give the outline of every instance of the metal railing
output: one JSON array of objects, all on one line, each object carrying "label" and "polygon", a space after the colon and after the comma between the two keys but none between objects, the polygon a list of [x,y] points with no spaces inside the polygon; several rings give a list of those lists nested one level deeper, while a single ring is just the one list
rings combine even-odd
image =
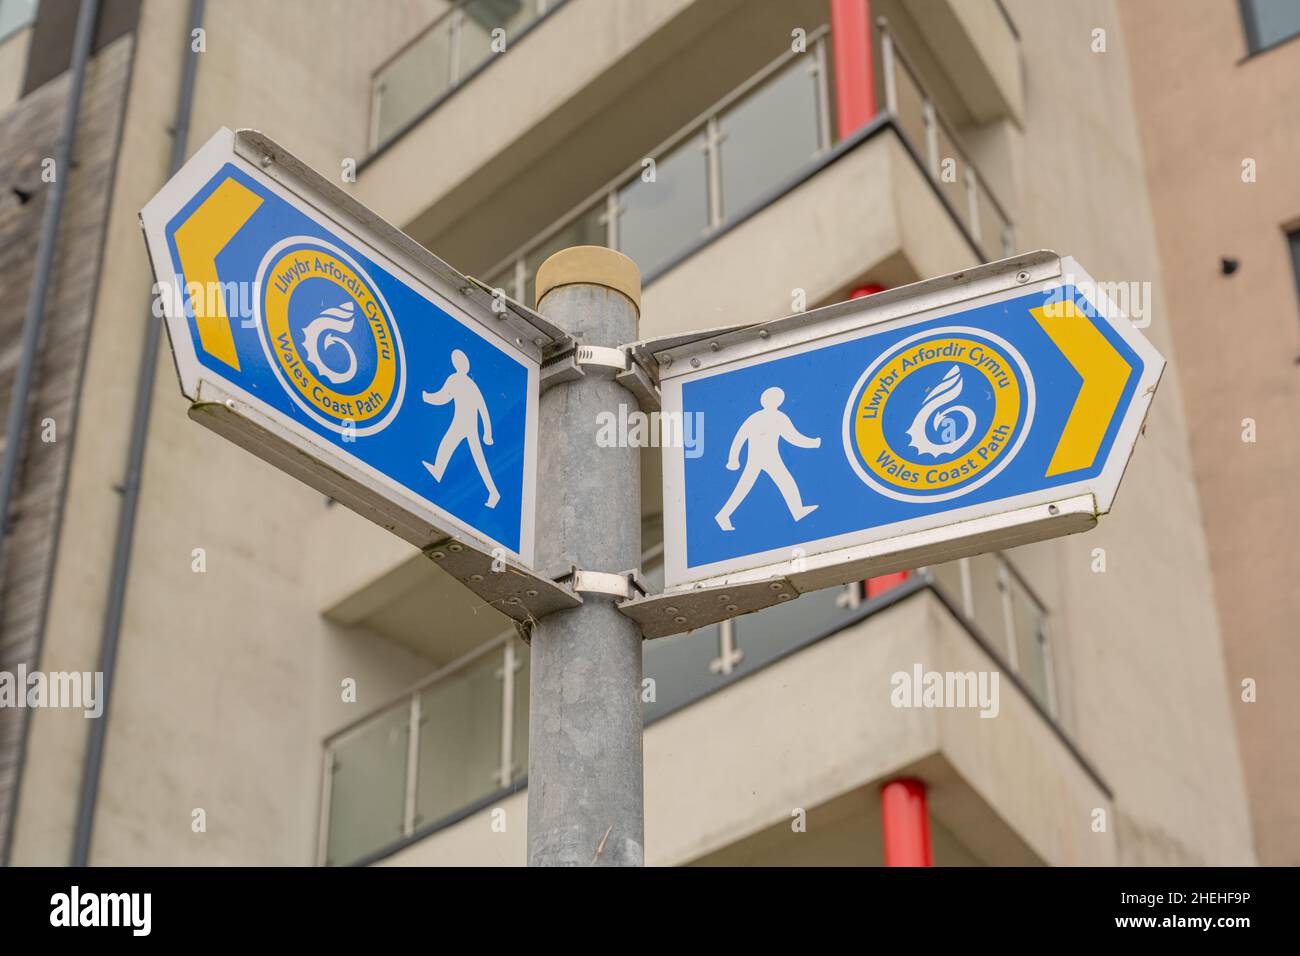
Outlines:
[{"label": "metal railing", "polygon": [[1019,676],[1026,689],[1053,719],[1059,719],[1055,668],[1052,651],[1050,617],[1045,607],[1012,563],[1002,553],[987,553],[927,569],[950,599],[954,607],[985,636],[1013,673]]},{"label": "metal railing", "polygon": [[1014,234],[1010,219],[963,149],[934,99],[927,92],[901,50],[886,21],[882,17],[878,22],[880,37],[880,51],[886,110],[891,114],[917,156],[922,158],[927,172],[954,216],[960,221],[987,261],[1003,258],[1014,253]]},{"label": "metal railing", "polygon": [[507,51],[510,44],[547,15],[559,8],[567,0],[457,0],[453,7],[418,34],[375,71],[371,80],[370,148],[372,152],[392,140],[498,55]]},{"label": "metal railing", "polygon": [[636,261],[646,282],[692,244],[715,233],[743,214],[770,189],[815,162],[833,147],[834,132],[831,120],[828,27],[823,26],[807,34],[807,53],[787,50],[648,153],[634,161],[567,213],[487,271],[485,281],[521,302],[532,303],[536,269],[553,251],[575,244],[603,245],[626,253]]},{"label": "metal railing", "polygon": [[527,770],[528,650],[511,630],[427,677],[397,700],[359,719],[325,740],[320,828],[317,855],[319,865],[347,865],[413,834],[420,827],[443,819],[523,780]]},{"label": "metal railing", "polygon": [[[644,157],[637,159],[567,213],[488,270],[484,281],[520,302],[533,303],[535,271],[549,255],[570,245],[603,245],[624,252],[637,262],[647,285],[697,243],[752,212],[755,202],[770,201],[771,190],[800,179],[799,173],[814,166],[834,147],[835,133],[831,120],[829,27],[824,26],[809,34],[807,53],[786,51]],[[987,261],[1002,258],[1014,250],[1014,233],[1009,217],[964,150],[932,97],[925,91],[884,21],[880,22],[879,41],[886,107],[945,203]]]},{"label": "metal railing", "polygon": [[[328,738],[325,743],[318,864],[345,865],[367,859],[443,822],[464,816],[523,783],[527,771],[529,651],[511,631],[431,675],[409,691]],[[802,595],[797,600],[734,620],[643,644],[644,674],[653,690],[643,707],[646,724],[693,703],[809,644],[858,622],[872,608],[861,582]],[[1059,722],[1048,613],[1011,563],[1002,554],[989,554],[924,569],[958,615],[983,638],[1050,718]],[[652,587],[661,571],[652,566],[642,574]]]}]

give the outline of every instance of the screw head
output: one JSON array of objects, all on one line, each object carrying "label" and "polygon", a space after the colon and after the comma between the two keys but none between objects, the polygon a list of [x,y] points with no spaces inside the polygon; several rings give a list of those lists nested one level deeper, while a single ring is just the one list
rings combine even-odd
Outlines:
[{"label": "screw head", "polygon": [[1021,283],[1027,282],[1030,278],[1030,274],[1026,271],[1020,271],[1017,275],[1017,281]]},{"label": "screw head", "polygon": [[716,342],[711,342],[709,347],[711,351],[716,352],[720,350],[720,346],[718,342],[714,341]]},{"label": "screw head", "polygon": [[779,582],[773,582],[769,584],[769,589],[773,591],[780,591],[783,589],[783,585]]},{"label": "screw head", "polygon": [[679,616],[673,619],[676,624],[684,624],[687,622],[687,618],[683,616]]},{"label": "screw head", "polygon": [[678,613],[678,608],[671,606],[666,608],[665,609],[665,613],[670,615],[674,615]]},{"label": "screw head", "polygon": [[665,368],[670,367],[673,363],[673,359],[671,355],[666,355],[660,360],[660,364]]},{"label": "screw head", "polygon": [[1054,505],[1049,505],[1048,510],[1049,514],[1054,515],[1059,514],[1059,510],[1057,506],[1053,504]]},{"label": "screw head", "polygon": [[271,166],[273,162],[272,156],[266,153],[261,159],[260,164],[262,168],[267,168]]},{"label": "screw head", "polygon": [[700,368],[701,363],[698,357],[696,357],[691,359],[691,363],[690,363],[693,368]]},{"label": "screw head", "polygon": [[535,597],[538,595],[538,591],[535,589],[527,589],[525,593],[527,597]]},{"label": "screw head", "polygon": [[725,603],[731,600],[729,595],[724,594],[718,596],[718,601],[721,603]]},{"label": "screw head", "polygon": [[791,600],[791,595],[783,593],[778,596],[778,600],[782,602]]},{"label": "screw head", "polygon": [[734,612],[738,611],[738,606],[734,604],[730,604],[725,607],[728,612]]},{"label": "screw head", "polygon": [[484,580],[483,575],[475,573],[475,574],[470,575],[470,580],[474,582],[480,582]]},{"label": "screw head", "polygon": [[448,546],[448,550],[452,552],[459,552],[463,550],[463,546],[458,543],[453,543]]},{"label": "screw head", "polygon": [[770,337],[770,332],[766,329],[762,329],[757,333],[761,339],[766,339]]},{"label": "screw head", "polygon": [[507,604],[516,605],[520,604],[520,599],[517,597],[511,597],[505,600]]},{"label": "screw head", "polygon": [[432,551],[430,556],[437,560],[441,560],[446,556],[444,552],[440,550]]},{"label": "screw head", "polygon": [[546,343],[546,339],[541,336],[534,337],[533,344],[541,349]]}]

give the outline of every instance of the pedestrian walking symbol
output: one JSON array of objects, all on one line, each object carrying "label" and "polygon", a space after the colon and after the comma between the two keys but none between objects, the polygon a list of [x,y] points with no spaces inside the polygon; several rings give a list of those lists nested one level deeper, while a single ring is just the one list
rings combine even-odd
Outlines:
[{"label": "pedestrian walking symbol", "polygon": [[760,474],[766,474],[777,486],[793,519],[799,521],[817,509],[818,504],[804,505],[796,482],[781,457],[780,442],[785,441],[799,448],[815,449],[821,446],[821,437],[807,437],[800,432],[786,413],[780,410],[786,394],[780,387],[769,387],[763,391],[760,400],[761,408],[748,416],[737,431],[730,448],[726,468],[732,472],[740,469],[739,457],[746,444],[748,449],[744,470],[729,498],[714,518],[722,531],[735,531],[730,518],[748,496]]},{"label": "pedestrian walking symbol", "polygon": [[[422,392],[424,402],[435,405],[453,404],[452,420],[439,445],[434,463],[422,462],[434,479],[440,483],[453,456],[463,442],[468,443],[471,456],[488,493],[486,508],[494,508],[501,498],[493,481],[483,450],[483,445],[493,445],[491,419],[482,393],[469,375],[470,363],[464,352],[456,348],[450,355],[455,370],[436,392]],[[479,431],[480,420],[482,424],[482,440]]]},{"label": "pedestrian walking symbol", "polygon": [[[767,576],[794,581],[799,591],[1083,530],[1109,510],[1164,362],[1073,260],[1039,251],[935,281],[910,298],[894,292],[766,323],[757,331],[741,328],[648,348],[659,360],[664,414],[702,417],[717,440],[696,457],[664,447],[665,588],[726,586]],[[681,612],[693,628],[717,619]]]}]

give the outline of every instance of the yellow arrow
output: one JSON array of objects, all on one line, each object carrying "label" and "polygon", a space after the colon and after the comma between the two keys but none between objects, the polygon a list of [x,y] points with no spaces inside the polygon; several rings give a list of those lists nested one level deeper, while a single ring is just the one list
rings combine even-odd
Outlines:
[{"label": "yellow arrow", "polygon": [[1085,314],[1076,310],[1073,301],[1065,300],[1029,310],[1036,320],[1084,380],[1046,473],[1047,477],[1090,467],[1094,462],[1132,369]]},{"label": "yellow arrow", "polygon": [[191,299],[200,342],[204,351],[236,369],[240,368],[215,262],[216,256],[243,226],[263,200],[234,179],[226,179],[175,232],[175,242]]}]

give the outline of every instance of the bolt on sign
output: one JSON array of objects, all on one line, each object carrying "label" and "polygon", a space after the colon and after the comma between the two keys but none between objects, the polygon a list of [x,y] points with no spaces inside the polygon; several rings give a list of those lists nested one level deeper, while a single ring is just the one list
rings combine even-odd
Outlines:
[{"label": "bolt on sign", "polygon": [[666,594],[627,607],[653,636],[719,620],[728,605],[743,613],[805,591],[1088,529],[1110,508],[1166,362],[1073,259],[1038,252],[768,323],[707,336],[640,345],[660,361],[664,411],[704,418],[703,454],[687,458],[678,447],[663,452]]},{"label": "bolt on sign", "polygon": [[474,589],[503,601],[531,592],[535,600],[511,602],[519,615],[543,610],[558,588],[529,576],[533,564],[538,384],[542,348],[561,336],[544,318],[463,276],[259,133],[222,129],[174,176],[140,214],[183,395],[191,402],[191,417],[420,547],[464,581],[494,579]]}]

